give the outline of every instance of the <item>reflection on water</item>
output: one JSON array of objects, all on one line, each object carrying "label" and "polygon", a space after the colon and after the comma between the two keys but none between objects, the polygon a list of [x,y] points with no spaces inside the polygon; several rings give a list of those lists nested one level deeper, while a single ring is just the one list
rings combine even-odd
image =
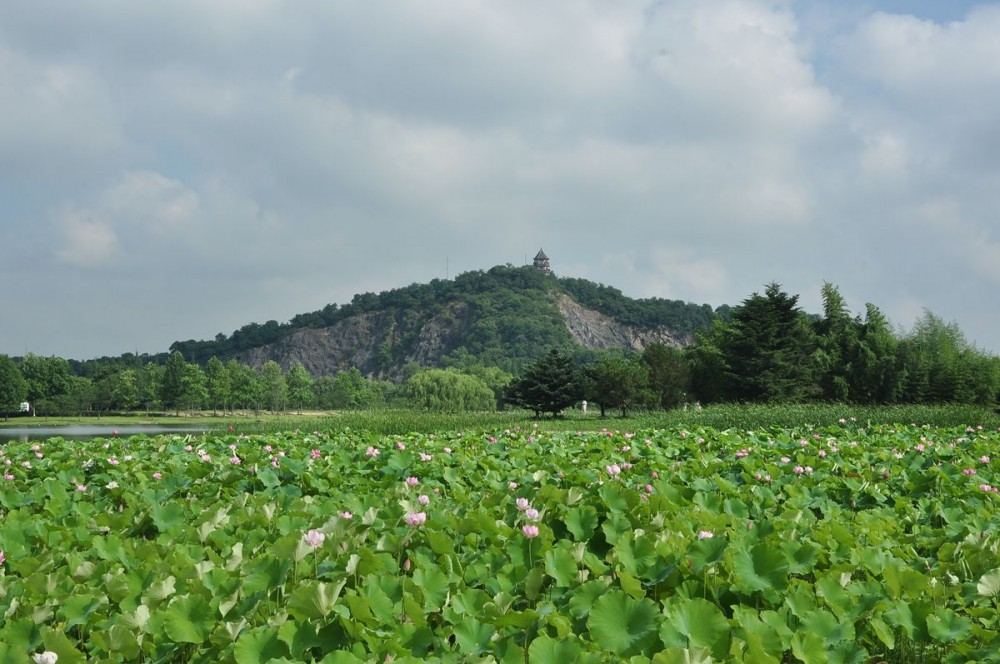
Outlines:
[{"label": "reflection on water", "polygon": [[158,424],[154,425],[125,425],[121,426],[103,425],[91,425],[76,425],[0,428],[0,444],[8,442],[18,441],[23,442],[42,440],[54,437],[59,437],[70,440],[85,440],[100,437],[126,437],[139,434],[152,435],[168,433],[202,433],[208,431],[211,427],[179,424],[175,425]]}]

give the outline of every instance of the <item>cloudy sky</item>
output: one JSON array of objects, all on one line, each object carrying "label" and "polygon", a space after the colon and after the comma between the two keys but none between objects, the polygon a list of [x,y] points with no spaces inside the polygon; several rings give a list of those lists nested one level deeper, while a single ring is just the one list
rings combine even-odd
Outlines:
[{"label": "cloudy sky", "polygon": [[563,1],[178,0],[148,3],[129,0],[30,0],[0,4],[0,352],[76,358],[163,351],[175,340],[209,339],[250,322],[281,321],[354,296],[529,259],[543,246],[557,274],[606,283],[629,295],[734,305],[773,280],[797,295],[806,311],[819,311],[822,282],[836,283],[855,314],[874,302],[899,328],[908,330],[925,309],[958,325],[979,348],[1000,353],[1000,2],[764,0]]}]

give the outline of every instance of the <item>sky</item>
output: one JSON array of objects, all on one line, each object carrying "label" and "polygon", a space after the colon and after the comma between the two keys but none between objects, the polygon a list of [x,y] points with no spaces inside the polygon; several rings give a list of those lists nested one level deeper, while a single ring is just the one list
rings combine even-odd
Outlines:
[{"label": "sky", "polygon": [[627,295],[735,305],[775,281],[809,312],[820,312],[822,283],[836,284],[854,315],[875,303],[903,335],[925,311],[958,326],[979,349],[1000,354],[1000,2],[839,0],[486,1],[230,0],[139,3],[129,0],[0,2],[0,354],[78,358],[165,352],[173,341],[215,338],[252,322],[281,321],[354,297],[504,264],[522,265],[543,247],[555,273],[614,286]]}]

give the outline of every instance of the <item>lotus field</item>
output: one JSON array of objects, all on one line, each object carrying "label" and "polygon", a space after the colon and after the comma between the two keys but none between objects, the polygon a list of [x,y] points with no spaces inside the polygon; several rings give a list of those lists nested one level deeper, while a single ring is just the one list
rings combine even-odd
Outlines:
[{"label": "lotus field", "polygon": [[18,443],[0,448],[0,662],[300,662],[825,662],[1000,661],[1000,513],[998,432],[973,427],[867,426],[843,420],[834,426],[754,430],[672,429],[572,433],[526,429],[387,436],[335,430],[259,435],[218,434]]}]

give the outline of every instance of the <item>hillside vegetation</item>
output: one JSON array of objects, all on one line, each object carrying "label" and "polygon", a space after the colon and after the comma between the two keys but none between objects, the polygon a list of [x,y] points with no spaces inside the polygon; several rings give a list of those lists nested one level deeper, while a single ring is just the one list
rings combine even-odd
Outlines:
[{"label": "hillside vegetation", "polygon": [[711,325],[718,313],[709,306],[656,298],[632,300],[617,289],[582,279],[550,276],[534,268],[506,266],[460,274],[452,280],[433,280],[383,292],[358,294],[346,305],[331,304],[315,312],[297,315],[284,325],[273,321],[247,324],[227,337],[221,334],[212,340],[175,342],[169,350],[182,353],[187,360],[204,365],[210,357],[236,360],[259,368],[270,359],[287,368],[300,361],[313,376],[329,375],[355,367],[365,376],[398,379],[404,375],[406,365],[443,366],[469,357],[481,364],[516,372],[551,348],[577,349],[622,347],[638,350],[655,341],[678,347],[689,345],[695,332]]}]

